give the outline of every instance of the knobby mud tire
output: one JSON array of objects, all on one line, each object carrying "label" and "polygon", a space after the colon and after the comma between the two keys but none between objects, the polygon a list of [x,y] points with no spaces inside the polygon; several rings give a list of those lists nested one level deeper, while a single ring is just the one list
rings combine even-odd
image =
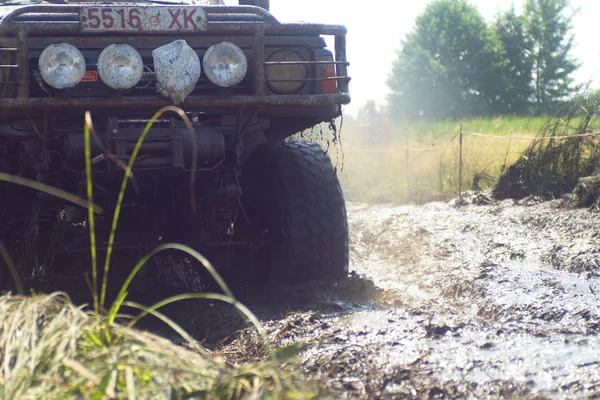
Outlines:
[{"label": "knobby mud tire", "polygon": [[255,149],[244,169],[243,179],[246,196],[246,206],[252,218],[268,231],[269,245],[267,250],[266,273],[270,281],[281,283],[300,283],[317,280],[330,281],[347,276],[349,260],[349,237],[345,202],[336,171],[329,157],[318,144],[298,141],[286,141],[271,147],[265,145]]}]

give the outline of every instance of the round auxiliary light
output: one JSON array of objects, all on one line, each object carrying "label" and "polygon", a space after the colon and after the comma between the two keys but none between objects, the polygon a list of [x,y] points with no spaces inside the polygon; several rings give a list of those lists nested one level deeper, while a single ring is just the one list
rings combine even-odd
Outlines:
[{"label": "round auxiliary light", "polygon": [[283,49],[274,53],[268,57],[267,62],[272,63],[267,65],[265,69],[267,84],[270,90],[278,94],[296,94],[301,91],[305,84],[308,76],[308,68],[306,64],[302,64],[305,60],[301,55],[294,51],[289,49]]},{"label": "round auxiliary light", "polygon": [[220,87],[230,87],[238,84],[243,80],[247,73],[248,65],[247,60],[242,50],[234,44],[227,42],[221,42],[210,47],[205,54],[203,60],[203,68],[209,80]]},{"label": "round auxiliary light", "polygon": [[40,56],[38,63],[39,70],[44,81],[49,85],[57,89],[66,89],[71,88],[78,84],[82,79],[86,71],[86,65],[84,57],[76,47],[66,43],[57,43],[50,45],[44,49]]},{"label": "round auxiliary light", "polygon": [[126,44],[111,44],[102,51],[98,59],[97,66],[99,75],[103,82],[110,88],[123,90],[132,88],[139,82],[142,76],[144,66],[143,61],[139,53],[132,47]]}]

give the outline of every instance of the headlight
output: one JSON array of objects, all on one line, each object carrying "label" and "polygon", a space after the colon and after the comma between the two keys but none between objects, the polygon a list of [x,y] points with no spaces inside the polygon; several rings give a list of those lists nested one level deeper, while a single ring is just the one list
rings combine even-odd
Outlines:
[{"label": "headlight", "polygon": [[99,76],[108,87],[115,89],[128,89],[134,86],[140,81],[143,71],[143,61],[139,53],[132,47],[126,44],[112,44],[105,48],[99,56],[97,64]]},{"label": "headlight", "polygon": [[208,79],[215,84],[221,87],[230,87],[238,84],[243,80],[246,75],[248,66],[247,60],[242,50],[234,44],[227,42],[223,42],[214,45],[209,48],[205,54],[203,60],[203,66]]},{"label": "headlight", "polygon": [[278,94],[295,94],[301,91],[305,84],[308,76],[308,68],[306,64],[302,64],[305,60],[301,55],[294,51],[287,49],[282,49],[272,54],[267,60],[268,63],[265,69],[266,78],[269,89]]},{"label": "headlight", "polygon": [[86,69],[85,59],[79,50],[75,47],[66,43],[52,44],[43,50],[38,62],[38,67],[44,81],[49,85],[57,89],[66,89],[71,88],[78,84],[84,76]]}]

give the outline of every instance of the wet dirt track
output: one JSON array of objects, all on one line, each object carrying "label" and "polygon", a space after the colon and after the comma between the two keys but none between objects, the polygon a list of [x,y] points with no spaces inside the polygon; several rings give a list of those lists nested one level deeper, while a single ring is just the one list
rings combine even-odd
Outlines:
[{"label": "wet dirt track", "polygon": [[[332,288],[300,287],[240,296],[245,303],[262,318],[274,343],[284,346],[298,341],[307,344],[300,356],[303,370],[335,398],[347,399],[411,398],[600,398],[600,267],[600,215],[595,211],[560,208],[560,202],[517,204],[510,200],[496,204],[456,206],[452,203],[392,207],[348,204],[351,238],[351,279]],[[259,353],[256,337],[249,333],[227,341],[215,350],[233,359],[249,360]],[[199,321],[198,326],[214,326],[208,321]],[[482,198],[472,197],[468,201],[477,203]],[[240,326],[229,326],[232,332]]]},{"label": "wet dirt track", "polygon": [[495,205],[454,207],[449,204],[431,204],[421,207],[369,207],[351,206],[353,266],[356,271],[373,279],[376,285],[395,291],[399,305],[395,310],[356,314],[349,320],[354,327],[365,326],[367,330],[383,332],[380,349],[372,352],[384,355],[379,370],[397,369],[400,379],[392,373],[372,397],[394,397],[404,395],[451,397],[533,397],[537,395],[564,398],[600,396],[600,341],[597,335],[598,330],[600,281],[596,272],[600,266],[600,218],[594,211],[561,209],[558,202],[516,206],[512,200]]}]

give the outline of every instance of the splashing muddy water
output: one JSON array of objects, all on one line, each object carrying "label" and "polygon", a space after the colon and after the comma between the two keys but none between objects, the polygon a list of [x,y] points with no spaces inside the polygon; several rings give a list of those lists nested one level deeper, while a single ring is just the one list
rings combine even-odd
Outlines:
[{"label": "splashing muddy water", "polygon": [[[433,203],[422,206],[395,206],[348,204],[351,239],[351,278],[332,287],[315,285],[255,290],[238,295],[263,321],[272,341],[282,346],[298,342],[306,344],[299,358],[307,377],[316,381],[331,399],[454,398],[600,398],[600,248],[600,217],[597,212],[562,208],[560,201],[516,204],[512,201],[476,206],[475,195],[467,206],[456,207],[454,203]],[[216,335],[215,350],[234,360],[247,361],[261,356],[256,336],[247,330],[232,336],[243,325],[237,324]],[[209,314],[196,308],[195,313],[201,321],[185,326],[193,332],[215,325]],[[220,311],[215,314],[222,320],[230,320]],[[183,312],[187,322],[195,319]]]},{"label": "splashing muddy water", "polygon": [[[494,205],[457,207],[452,204],[435,203],[419,207],[395,207],[351,206],[352,262],[355,271],[373,279],[376,285],[394,292],[405,310],[428,318],[405,318],[420,325],[425,331],[410,340],[410,347],[387,354],[382,370],[389,366],[406,367],[406,362],[395,363],[420,349],[422,357],[410,368],[417,374],[427,372],[445,396],[474,397],[514,394],[525,395],[541,394],[559,398],[600,395],[600,341],[597,336],[600,311],[600,279],[597,273],[600,266],[600,219],[597,212],[561,209],[558,201],[531,206],[517,205],[511,200]],[[368,316],[362,325],[373,326]],[[409,394],[396,384],[399,394]],[[401,311],[400,307],[388,313],[394,315]],[[386,385],[389,395],[395,385]],[[431,391],[426,385],[420,391]]]}]

